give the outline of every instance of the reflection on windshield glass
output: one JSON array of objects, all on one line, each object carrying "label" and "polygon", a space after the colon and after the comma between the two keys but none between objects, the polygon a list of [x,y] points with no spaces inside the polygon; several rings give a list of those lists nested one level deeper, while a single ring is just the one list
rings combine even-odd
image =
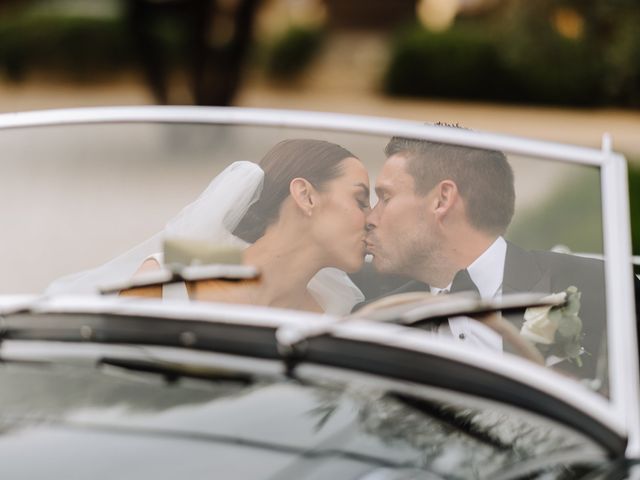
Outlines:
[{"label": "reflection on windshield glass", "polygon": [[[563,454],[572,453],[588,465],[604,461],[600,448],[568,430],[515,411],[476,405],[473,401],[458,399],[453,406],[425,397],[420,398],[378,389],[366,383],[345,384],[328,381],[314,382],[263,378],[251,384],[205,380],[169,382],[144,372],[127,374],[90,365],[43,366],[11,363],[0,374],[0,380],[5,387],[0,397],[2,431],[0,457],[7,472],[25,472],[25,478],[37,478],[46,464],[56,473],[68,468],[81,477],[86,468],[94,468],[94,478],[120,478],[132,464],[142,470],[173,462],[172,451],[186,455],[182,466],[198,478],[201,471],[227,478],[274,478],[326,478],[330,468],[338,478],[424,478],[488,478],[537,460],[543,460],[532,472],[564,465]],[[98,470],[84,459],[111,453],[114,444],[121,447],[115,469]],[[24,460],[44,445],[56,453],[43,463]],[[69,449],[78,458],[73,462],[67,461]],[[67,436],[64,442],[54,440],[62,433]],[[167,472],[153,478],[173,478]],[[137,448],[140,442],[148,447]]]},{"label": "reflection on windshield glass", "polygon": [[[602,255],[600,180],[597,168],[519,157],[509,158],[502,152],[399,137],[389,138],[263,128],[172,125],[83,126],[85,135],[72,134],[72,127],[37,130],[42,142],[7,136],[5,150],[22,162],[13,175],[29,177],[35,165],[49,164],[58,157],[79,180],[64,183],[65,196],[50,185],[46,203],[21,196],[18,200],[30,203],[33,221],[49,219],[53,208],[59,220],[48,224],[53,232],[42,247],[43,239],[35,239],[30,252],[46,252],[38,257],[47,281],[19,288],[44,289],[48,293],[96,293],[106,285],[139,279],[142,286],[120,289],[120,295],[269,306],[345,315],[375,306],[378,299],[401,293],[422,292],[422,299],[458,292],[472,292],[482,299],[493,299],[516,293],[532,292],[553,296],[561,304],[484,317],[459,315],[432,322],[429,328],[435,336],[492,354],[512,353],[585,381],[593,389],[607,393],[604,278],[603,261],[574,253]],[[253,265],[259,274],[250,278],[236,276],[233,269],[200,280],[160,281],[153,272],[169,272],[169,280],[188,264]],[[90,171],[91,151],[101,165],[107,155],[113,171],[129,170],[133,177],[123,184],[124,176]],[[23,217],[15,228],[16,245],[34,236],[25,231]],[[185,247],[179,256],[165,248],[165,242]],[[56,230],[84,232],[75,236],[56,236]],[[10,292],[14,278],[2,279]],[[67,192],[76,186],[77,198]],[[93,191],[98,201],[88,198]]]}]

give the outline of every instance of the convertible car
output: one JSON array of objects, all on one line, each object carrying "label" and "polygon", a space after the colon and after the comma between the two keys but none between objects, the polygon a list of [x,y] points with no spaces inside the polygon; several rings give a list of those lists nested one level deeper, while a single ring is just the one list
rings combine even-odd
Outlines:
[{"label": "convertible car", "polygon": [[[0,208],[3,227],[0,273],[0,476],[7,479],[164,479],[185,478],[292,479],[510,479],[637,478],[640,447],[638,352],[625,159],[606,136],[599,150],[472,131],[465,128],[388,119],[305,112],[229,108],[129,107],[0,114]],[[495,287],[486,290],[471,270],[488,239],[502,249],[488,274]],[[476,288],[454,293],[456,281],[443,274],[454,253],[463,255]],[[507,204],[504,226],[487,228],[470,219],[458,237],[442,240],[466,219],[495,217],[496,204]],[[444,170],[436,185],[420,191],[419,179],[435,175],[419,163],[424,156]],[[445,169],[462,164],[454,175]]]}]

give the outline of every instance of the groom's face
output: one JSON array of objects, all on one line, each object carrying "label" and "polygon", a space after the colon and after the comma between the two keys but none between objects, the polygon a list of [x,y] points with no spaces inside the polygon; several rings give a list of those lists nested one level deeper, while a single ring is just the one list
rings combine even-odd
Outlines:
[{"label": "groom's face", "polygon": [[426,257],[431,255],[437,246],[428,212],[429,195],[416,195],[414,179],[406,170],[407,159],[400,154],[396,154],[387,159],[376,181],[377,203],[367,218],[368,233],[367,238],[367,249],[373,256],[373,263],[378,272],[393,273],[414,276],[417,265],[421,264]]}]

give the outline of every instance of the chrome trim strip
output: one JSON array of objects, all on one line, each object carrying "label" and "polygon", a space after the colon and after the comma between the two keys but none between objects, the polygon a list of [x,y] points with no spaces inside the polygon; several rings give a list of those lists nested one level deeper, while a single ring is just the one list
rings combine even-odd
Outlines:
[{"label": "chrome trim strip", "polygon": [[606,295],[608,347],[611,399],[614,410],[627,426],[629,439],[626,456],[637,459],[640,455],[640,387],[638,361],[638,347],[634,304],[633,269],[629,260],[631,256],[631,241],[627,181],[627,167],[625,159],[620,155],[607,153],[607,158],[601,170],[603,213],[603,231],[604,239]]},{"label": "chrome trim strip", "polygon": [[29,309],[35,303],[40,299],[40,295],[30,294],[18,294],[14,295],[10,294],[8,295],[0,295],[0,316],[9,314]]},{"label": "chrome trim strip", "polygon": [[29,311],[38,314],[62,313],[84,314],[106,314],[167,319],[205,321],[251,326],[276,328],[291,325],[297,326],[328,325],[338,322],[340,318],[331,315],[269,307],[231,304],[227,303],[170,301],[154,299],[140,299],[132,297],[106,297],[87,295],[66,295],[62,296],[36,298],[29,306]]},{"label": "chrome trim strip", "polygon": [[600,150],[482,132],[476,132],[441,126],[426,125],[419,122],[386,118],[304,111],[227,107],[138,106],[134,107],[112,107],[51,110],[0,114],[0,129],[36,126],[44,126],[86,123],[140,122],[164,122],[203,123],[233,125],[254,125],[302,129],[307,128],[368,134],[409,136],[447,143],[454,143],[476,148],[499,149],[509,153],[598,166],[602,164],[606,153]]},{"label": "chrome trim strip", "polygon": [[97,361],[104,357],[115,356],[122,359],[156,361],[201,366],[209,366],[216,363],[235,368],[240,368],[260,374],[283,375],[282,360],[259,359],[206,351],[184,349],[175,347],[126,345],[87,343],[75,343],[71,346],[68,342],[13,340],[6,340],[0,346],[0,359],[11,361],[25,361],[32,360],[67,363],[80,363],[87,362],[95,367]]}]

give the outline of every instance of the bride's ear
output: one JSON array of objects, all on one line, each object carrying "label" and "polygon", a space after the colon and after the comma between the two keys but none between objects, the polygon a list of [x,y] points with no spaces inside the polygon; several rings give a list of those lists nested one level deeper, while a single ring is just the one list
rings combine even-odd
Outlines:
[{"label": "bride's ear", "polygon": [[316,191],[312,184],[307,180],[303,178],[294,178],[290,183],[290,194],[295,203],[305,216],[311,216],[313,209],[317,202]]}]

